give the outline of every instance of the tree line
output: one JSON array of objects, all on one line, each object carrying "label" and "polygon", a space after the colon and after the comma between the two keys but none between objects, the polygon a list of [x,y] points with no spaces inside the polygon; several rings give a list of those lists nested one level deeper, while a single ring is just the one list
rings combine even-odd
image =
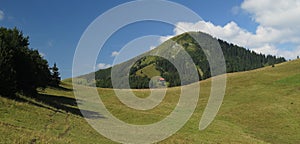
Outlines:
[{"label": "tree line", "polygon": [[10,97],[15,96],[15,93],[21,93],[25,94],[32,95],[37,93],[37,88],[45,88],[48,86],[59,86],[60,80],[59,73],[59,69],[55,63],[53,67],[49,67],[47,60],[42,57],[38,51],[33,49],[29,48],[29,36],[24,36],[22,32],[16,28],[10,29],[2,27],[0,29],[0,96],[8,96]]}]

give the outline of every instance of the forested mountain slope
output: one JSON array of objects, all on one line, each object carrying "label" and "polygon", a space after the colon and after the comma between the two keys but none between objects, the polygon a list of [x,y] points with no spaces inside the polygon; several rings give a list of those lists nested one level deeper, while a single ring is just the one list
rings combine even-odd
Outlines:
[{"label": "forested mountain slope", "polygon": [[[203,80],[211,77],[211,72],[208,60],[204,51],[202,47],[204,46],[209,48],[214,46],[211,41],[215,41],[218,42],[222,50],[225,60],[227,73],[251,70],[280,63],[287,61],[281,57],[280,58],[270,55],[259,54],[241,47],[213,37],[207,34],[200,32],[189,32],[174,37],[165,42],[153,50],[139,56],[116,66],[121,70],[126,69],[130,66],[129,74],[130,88],[149,88],[151,85],[155,87],[156,84],[149,84],[150,79],[155,75],[159,76],[165,79],[165,84],[170,87],[177,86],[181,85],[181,81],[179,76],[178,71],[173,64],[166,59],[161,57],[148,55],[146,54],[161,53],[167,53],[173,49],[174,45],[180,45],[189,54],[197,68],[199,80]],[[93,75],[88,75],[80,76],[81,80],[85,81],[84,84],[91,85],[95,82],[97,87],[112,88],[111,79],[111,68],[106,69],[95,72],[95,77],[96,81],[93,81],[94,78]],[[207,40],[200,44],[194,39]],[[127,64],[134,62],[134,65]],[[175,57],[179,54],[175,53],[174,56]]]}]

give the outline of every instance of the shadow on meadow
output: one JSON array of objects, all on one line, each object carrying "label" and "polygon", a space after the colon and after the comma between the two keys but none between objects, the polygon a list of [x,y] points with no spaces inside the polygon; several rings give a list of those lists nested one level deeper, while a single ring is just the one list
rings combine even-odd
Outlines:
[{"label": "shadow on meadow", "polygon": [[103,118],[105,117],[97,112],[86,110],[80,110],[77,106],[77,102],[81,102],[80,101],[80,100],[78,101],[74,98],[67,97],[63,96],[57,96],[45,94],[38,94],[38,96],[33,98],[37,101],[39,101],[47,105],[59,110],[59,109],[76,115],[83,117],[82,113],[81,112],[85,113],[85,117],[87,118],[94,119]]},{"label": "shadow on meadow", "polygon": [[[58,95],[42,94],[36,94],[28,96],[26,94],[26,97],[22,95],[18,94],[12,97],[4,96],[2,97],[5,97],[9,99],[12,99],[19,102],[24,102],[33,105],[43,108],[45,108],[56,112],[60,112],[62,113],[64,111],[68,113],[71,113],[75,115],[83,117],[82,113],[81,112],[85,113],[85,117],[91,119],[106,118],[101,114],[97,112],[86,110],[80,110],[77,105],[81,101],[74,98],[72,98]],[[70,89],[62,87],[59,87],[55,88],[51,88],[53,89],[63,91],[72,91],[72,89]]]}]

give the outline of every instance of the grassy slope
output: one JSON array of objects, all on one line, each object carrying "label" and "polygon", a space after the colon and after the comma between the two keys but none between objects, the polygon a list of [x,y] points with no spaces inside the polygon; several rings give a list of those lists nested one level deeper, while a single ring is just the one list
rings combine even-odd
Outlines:
[{"label": "grassy slope", "polygon": [[[300,68],[300,60],[298,60],[277,65],[274,68],[268,67],[252,71],[228,74],[228,79],[226,93],[222,106],[216,118],[210,126],[205,131],[198,131],[198,126],[203,110],[206,105],[209,93],[210,85],[210,79],[201,82],[201,93],[197,108],[193,115],[186,125],[174,135],[160,143],[300,143]],[[37,100],[24,97],[17,101],[0,97],[0,142],[9,143],[13,142],[18,143],[32,142],[35,141],[43,143],[51,142],[52,143],[114,143],[103,137],[90,127],[79,114],[76,108],[75,101],[70,90],[54,89],[49,88],[44,92],[42,97]],[[155,122],[162,119],[171,112],[176,105],[179,95],[179,87],[169,89],[163,102],[153,110],[145,111],[132,110],[121,104],[119,100],[115,97],[113,91],[109,89],[99,89],[101,92],[101,97],[109,110],[120,119],[127,122],[135,124],[146,124]],[[135,90],[134,92],[140,97],[145,97],[149,94],[149,90]],[[64,88],[70,88],[70,85],[64,84]],[[58,101],[63,104],[56,103]]]},{"label": "grassy slope", "polygon": [[157,70],[156,69],[154,64],[151,64],[137,71],[136,74],[138,76],[143,76],[141,77],[147,76],[145,77],[151,78],[155,76],[159,76],[161,75],[159,71]]},{"label": "grassy slope", "polygon": [[[42,143],[90,143],[99,140],[98,136],[101,137],[97,132],[92,129],[80,115],[76,105],[76,101],[73,97],[73,93],[72,90],[47,88],[44,92],[42,92],[39,99],[27,98],[22,95],[20,99],[12,100],[6,98],[0,97],[0,134],[0,143],[31,143],[35,142]],[[66,84],[61,85],[66,88],[71,88],[71,86]],[[101,141],[106,142],[110,141],[102,137]]]}]

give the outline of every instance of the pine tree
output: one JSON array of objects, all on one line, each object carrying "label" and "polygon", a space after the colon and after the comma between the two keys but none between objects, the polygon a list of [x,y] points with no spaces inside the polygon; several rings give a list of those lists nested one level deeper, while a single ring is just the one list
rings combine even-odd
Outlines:
[{"label": "pine tree", "polygon": [[51,80],[50,85],[53,86],[59,86],[61,80],[60,76],[59,69],[56,64],[55,62],[52,68],[50,68],[51,72]]}]

